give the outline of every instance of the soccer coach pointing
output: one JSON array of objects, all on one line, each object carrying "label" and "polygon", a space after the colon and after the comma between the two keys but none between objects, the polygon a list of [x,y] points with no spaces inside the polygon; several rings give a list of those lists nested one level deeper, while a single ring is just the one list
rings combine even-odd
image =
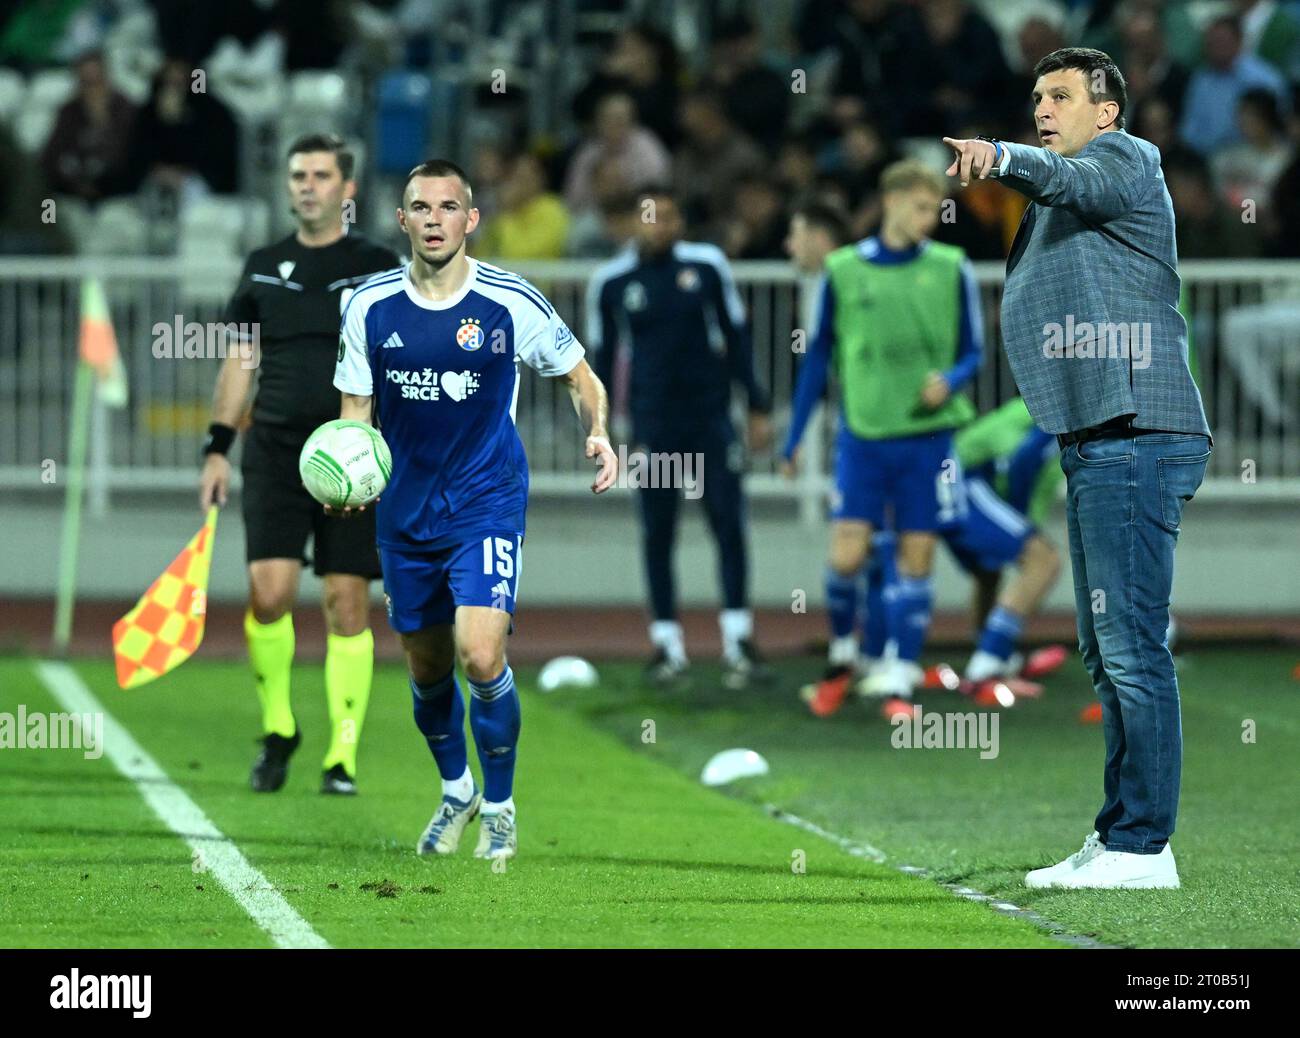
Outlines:
[{"label": "soccer coach pointing", "polygon": [[962,183],[991,176],[1031,199],[1010,252],[1001,309],[1003,340],[1013,374],[1036,424],[1059,439],[1067,482],[1067,516],[1081,653],[1103,707],[1105,739],[1104,804],[1082,849],[1057,865],[1028,873],[1026,885],[1105,888],[1178,887],[1179,881],[1169,842],[1177,814],[1182,752],[1178,686],[1165,638],[1175,548],[1183,506],[1201,484],[1211,447],[1202,401],[1188,369],[1186,326],[1177,308],[1179,295],[1174,216],[1156,147],[1123,131],[1126,90],[1119,68],[1101,51],[1073,47],[1050,53],[1035,66],[1034,119],[1042,147],[995,141],[943,139],[958,153],[948,171]]}]

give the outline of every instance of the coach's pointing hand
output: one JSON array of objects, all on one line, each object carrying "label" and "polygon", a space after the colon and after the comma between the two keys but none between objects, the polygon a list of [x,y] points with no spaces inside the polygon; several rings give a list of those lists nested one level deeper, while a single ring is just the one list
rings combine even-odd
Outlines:
[{"label": "coach's pointing hand", "polygon": [[588,436],[586,440],[585,457],[590,458],[598,458],[600,467],[599,471],[591,489],[598,494],[603,492],[613,485],[618,475],[618,459],[606,436]]},{"label": "coach's pointing hand", "polygon": [[955,149],[956,157],[946,171],[947,175],[959,175],[961,187],[967,186],[972,174],[982,180],[986,178],[992,168],[996,152],[994,145],[987,141],[972,139],[955,139],[944,137],[943,142]]}]

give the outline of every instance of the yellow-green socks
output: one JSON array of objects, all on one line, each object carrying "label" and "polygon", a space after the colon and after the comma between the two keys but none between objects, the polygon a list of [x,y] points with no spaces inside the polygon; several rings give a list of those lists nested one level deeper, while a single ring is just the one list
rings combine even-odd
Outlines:
[{"label": "yellow-green socks", "polygon": [[250,610],[245,614],[244,628],[248,645],[250,662],[255,675],[262,712],[264,734],[274,733],[289,738],[294,735],[296,727],[290,704],[290,674],[295,648],[295,641],[292,614],[287,613],[277,620],[267,624],[258,623]]},{"label": "yellow-green socks", "polygon": [[354,636],[328,634],[325,668],[325,685],[332,730],[330,743],[323,766],[326,771],[340,762],[349,775],[355,778],[357,748],[371,690],[374,661],[374,641],[372,631],[367,629]]}]

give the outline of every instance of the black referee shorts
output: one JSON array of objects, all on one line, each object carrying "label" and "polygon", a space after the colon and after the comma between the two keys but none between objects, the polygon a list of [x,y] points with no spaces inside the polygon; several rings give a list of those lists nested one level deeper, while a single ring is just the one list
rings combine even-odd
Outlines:
[{"label": "black referee shorts", "polygon": [[248,562],[274,558],[297,558],[307,565],[306,548],[309,534],[312,538],[312,567],[317,575],[336,573],[377,579],[382,575],[376,545],[375,514],[373,508],[347,520],[328,516],[302,485],[298,467],[299,455],[311,430],[300,430],[255,423],[247,433],[243,447],[241,470],[243,478],[242,509],[246,532],[246,556]]}]

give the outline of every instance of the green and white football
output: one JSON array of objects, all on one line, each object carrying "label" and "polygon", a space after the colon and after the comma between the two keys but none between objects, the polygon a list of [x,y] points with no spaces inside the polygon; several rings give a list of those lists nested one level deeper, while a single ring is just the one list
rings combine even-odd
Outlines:
[{"label": "green and white football", "polygon": [[382,493],[391,475],[392,463],[390,450],[377,429],[367,424],[352,420],[336,419],[321,425],[308,438],[300,455],[299,470],[303,484],[314,499],[323,504],[335,508],[354,507],[370,504]]}]

